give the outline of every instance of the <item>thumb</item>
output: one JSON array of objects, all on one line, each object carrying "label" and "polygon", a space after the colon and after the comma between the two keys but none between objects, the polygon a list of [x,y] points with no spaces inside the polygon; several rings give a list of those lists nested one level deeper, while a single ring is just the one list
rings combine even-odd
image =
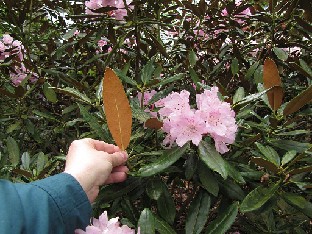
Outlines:
[{"label": "thumb", "polygon": [[110,154],[105,154],[105,156],[106,160],[112,164],[112,167],[116,167],[122,165],[127,161],[128,157],[127,153],[124,151],[120,151],[122,152],[117,152]]}]

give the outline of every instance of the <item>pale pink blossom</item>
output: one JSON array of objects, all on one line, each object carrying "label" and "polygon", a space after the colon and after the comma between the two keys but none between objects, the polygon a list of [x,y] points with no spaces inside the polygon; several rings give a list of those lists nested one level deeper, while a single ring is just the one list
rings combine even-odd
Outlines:
[{"label": "pale pink blossom", "polygon": [[3,40],[2,38],[4,44],[10,45],[11,43],[12,45],[13,39],[9,34],[4,34],[3,36]]},{"label": "pale pink blossom", "polygon": [[[149,105],[149,102],[153,96],[158,92],[154,90],[150,90],[152,91],[145,91],[144,93],[143,102],[143,106],[149,106],[143,110],[148,113],[153,117],[156,118],[157,116],[157,112],[153,112],[154,106],[155,105]],[[142,101],[142,93],[140,92],[138,92],[137,97],[139,101],[141,107]]]},{"label": "pale pink blossom", "polygon": [[102,47],[108,44],[107,43],[106,41],[101,39],[102,40],[99,40],[97,44],[98,44],[99,47]]},{"label": "pale pink blossom", "polygon": [[0,53],[4,52],[5,50],[5,46],[3,42],[1,40],[0,43]]},{"label": "pale pink blossom", "polygon": [[[82,229],[77,229],[75,230],[75,234],[135,234],[135,230],[130,228],[126,225],[124,225],[120,226],[120,224],[118,220],[119,219],[118,217],[109,219],[108,220],[107,211],[103,211],[105,212],[100,215],[99,219],[93,218],[93,225],[90,225],[86,227],[86,231],[80,230]],[[137,234],[139,234],[140,233],[139,228]]]},{"label": "pale pink blossom", "polygon": [[72,34],[75,36],[77,36],[81,33],[80,32],[79,30],[74,30],[76,31]]},{"label": "pale pink blossom", "polygon": [[[85,2],[86,9],[86,13],[89,14],[98,15],[101,13],[96,13],[92,11],[99,9],[103,7],[111,7],[118,8],[107,13],[118,20],[122,20],[127,14],[126,6],[124,4],[123,0],[91,0]],[[126,1],[127,5],[128,5],[132,2],[128,0]],[[131,6],[129,6],[129,8],[134,8]]]}]

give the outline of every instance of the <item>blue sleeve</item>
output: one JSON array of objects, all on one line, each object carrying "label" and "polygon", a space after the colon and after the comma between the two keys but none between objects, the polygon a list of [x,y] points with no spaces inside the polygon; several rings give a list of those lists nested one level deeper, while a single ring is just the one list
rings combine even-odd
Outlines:
[{"label": "blue sleeve", "polygon": [[49,177],[45,179],[26,184],[18,183],[13,183],[4,180],[0,180],[0,228],[2,234],[13,234],[18,233],[33,234],[46,233],[61,234],[66,233],[73,234],[76,228],[84,229],[90,223],[91,211],[91,205],[86,195],[81,186],[75,178],[65,172],[57,175]]}]

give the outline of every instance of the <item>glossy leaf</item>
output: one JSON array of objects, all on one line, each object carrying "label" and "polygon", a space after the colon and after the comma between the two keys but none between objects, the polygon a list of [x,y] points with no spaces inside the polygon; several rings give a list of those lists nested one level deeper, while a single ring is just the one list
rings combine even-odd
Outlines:
[{"label": "glossy leaf", "polygon": [[303,213],[309,217],[310,218],[312,218],[312,203],[308,201],[303,197],[293,193],[284,193],[282,196],[285,201],[294,207],[298,209]]},{"label": "glossy leaf", "polygon": [[176,233],[172,227],[166,222],[156,216],[154,217],[155,219],[155,229],[159,232],[157,233],[164,234],[176,234]]},{"label": "glossy leaf", "polygon": [[124,90],[123,86],[121,82],[112,69],[106,67],[103,83],[103,101],[107,123],[110,131],[116,143],[120,149],[125,150],[128,146],[130,142],[132,123],[132,114],[128,99]]},{"label": "glossy leaf", "polygon": [[257,142],[255,143],[257,147],[266,159],[277,166],[277,167],[280,166],[280,158],[276,151],[271,147],[269,146],[264,146],[261,144]]},{"label": "glossy leaf", "polygon": [[239,59],[235,58],[232,60],[231,67],[231,71],[233,76],[235,76],[239,71],[239,67],[238,60]]},{"label": "glossy leaf", "polygon": [[294,150],[290,150],[292,151],[288,151],[283,157],[282,160],[281,164],[282,162],[282,166],[286,164],[292,160],[296,155],[296,151]]},{"label": "glossy leaf", "polygon": [[278,69],[274,61],[268,58],[267,58],[264,63],[263,72],[263,83],[265,88],[267,89],[271,88],[272,89],[267,92],[268,99],[271,107],[274,111],[278,109],[282,103],[283,94],[283,90],[281,87],[281,79],[279,75]]},{"label": "glossy leaf", "polygon": [[56,103],[58,101],[57,98],[55,91],[52,89],[50,85],[46,82],[45,84],[44,82],[43,88],[43,92],[48,101],[53,102],[51,103]]},{"label": "glossy leaf", "polygon": [[22,155],[21,159],[22,163],[22,165],[23,169],[28,170],[29,170],[30,164],[30,156],[28,152],[24,152]]},{"label": "glossy leaf", "polygon": [[218,214],[217,218],[213,221],[207,226],[205,234],[217,234],[226,233],[227,230],[230,229],[230,228],[234,222],[238,213],[238,202],[235,202],[231,205],[225,210],[220,214]]},{"label": "glossy leaf", "polygon": [[280,48],[276,47],[275,48],[274,46],[273,51],[278,58],[283,61],[286,61],[288,57],[288,53],[284,50]]},{"label": "glossy leaf", "polygon": [[150,198],[154,200],[158,200],[162,194],[162,189],[163,183],[159,178],[155,178],[151,180],[150,180],[146,188],[146,192]]},{"label": "glossy leaf", "polygon": [[305,105],[312,101],[312,85],[309,87],[294,98],[287,104],[283,111],[283,115],[286,116],[293,113],[297,111]]},{"label": "glossy leaf", "polygon": [[158,200],[157,201],[157,208],[158,212],[162,218],[172,225],[174,222],[174,221],[176,214],[176,208],[171,193],[169,192],[167,187],[166,184],[163,184],[162,189],[162,194]]},{"label": "glossy leaf", "polygon": [[250,67],[247,71],[246,74],[246,79],[250,79],[255,72],[255,71],[258,67],[259,65],[259,61],[256,62],[252,65]]},{"label": "glossy leaf", "polygon": [[137,173],[134,173],[134,175],[144,177],[151,176],[161,172],[176,162],[185,152],[188,147],[188,144],[186,144],[182,147],[176,147],[172,149],[168,150],[167,150],[154,162],[150,164],[144,166],[139,169]]},{"label": "glossy leaf", "polygon": [[274,184],[267,188],[261,185],[249,193],[242,202],[240,206],[240,209],[242,213],[253,211],[260,208],[261,207],[272,197],[273,197],[275,193],[279,187],[279,183],[275,184]]},{"label": "glossy leaf", "polygon": [[270,139],[270,144],[274,146],[287,151],[294,150],[300,153],[304,152],[305,151],[311,147],[311,144],[307,143],[297,142],[299,141],[288,140]]},{"label": "glossy leaf", "polygon": [[208,213],[209,215],[211,200],[210,202],[210,197],[206,191],[200,190],[198,194],[196,196],[192,201],[189,208],[187,215],[186,220],[185,232],[191,234],[200,234],[203,229],[208,218]]},{"label": "glossy leaf", "polygon": [[239,87],[236,91],[233,97],[233,104],[234,104],[242,100],[243,100],[243,99],[245,96],[245,91],[243,87]]},{"label": "glossy leaf", "polygon": [[225,163],[223,159],[213,146],[208,143],[204,141],[201,141],[198,148],[199,150],[199,156],[200,158],[209,168],[218,173],[225,179],[227,178],[228,174]]},{"label": "glossy leaf", "polygon": [[9,159],[12,165],[16,167],[20,160],[20,151],[17,142],[12,137],[8,137],[7,140],[7,148],[9,156]]},{"label": "glossy leaf", "polygon": [[138,223],[138,227],[140,227],[140,233],[143,234],[154,234],[155,232],[155,221],[154,216],[150,210],[151,209],[145,208],[141,213]]},{"label": "glossy leaf", "polygon": [[173,75],[173,76],[162,80],[158,83],[157,84],[157,85],[152,86],[154,87],[163,86],[163,85],[171,83],[178,80],[183,79],[185,75],[182,73],[178,73],[180,74]]},{"label": "glossy leaf", "polygon": [[200,181],[204,189],[205,189],[210,193],[216,197],[218,196],[219,188],[219,186],[216,178],[207,166],[206,164],[203,164],[202,161],[198,168],[198,172]]},{"label": "glossy leaf", "polygon": [[241,184],[245,184],[246,183],[244,179],[240,173],[229,161],[225,161],[227,170],[228,171],[228,175],[232,178],[233,178],[234,181]]},{"label": "glossy leaf", "polygon": [[141,80],[145,86],[150,80],[151,80],[153,72],[154,72],[155,68],[153,64],[154,64],[153,60],[150,60],[143,68],[141,74]]},{"label": "glossy leaf", "polygon": [[197,57],[195,52],[192,50],[191,49],[188,55],[189,62],[191,67],[194,67],[197,61]]},{"label": "glossy leaf", "polygon": [[75,98],[79,100],[88,104],[91,104],[91,102],[90,98],[89,98],[84,94],[80,92],[76,89],[68,87],[64,88],[57,88],[53,87],[53,91],[54,90],[58,92],[62,92],[60,93],[66,94]]},{"label": "glossy leaf", "polygon": [[245,197],[245,194],[241,187],[236,183],[229,179],[226,180],[219,184],[220,187],[223,192],[223,194],[230,198],[230,199],[242,201]]}]

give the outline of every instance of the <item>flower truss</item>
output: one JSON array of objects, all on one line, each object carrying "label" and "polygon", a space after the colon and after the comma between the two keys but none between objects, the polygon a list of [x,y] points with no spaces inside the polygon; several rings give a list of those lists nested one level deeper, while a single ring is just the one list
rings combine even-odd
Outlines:
[{"label": "flower truss", "polygon": [[[180,92],[173,92],[166,97],[156,102],[155,107],[159,108],[158,114],[163,123],[162,130],[167,134],[163,143],[170,147],[175,143],[181,147],[187,142],[189,141],[198,146],[203,136],[208,135],[214,139],[216,150],[222,154],[229,151],[228,145],[234,143],[236,134],[238,128],[235,119],[235,113],[231,108],[230,104],[221,100],[218,96],[218,87],[213,87],[209,90],[204,90],[204,92],[196,95],[196,108],[192,108],[189,103],[189,99],[190,93],[184,89]],[[148,93],[143,99],[143,104],[147,104],[149,99],[156,93],[152,91]],[[147,112],[151,113],[148,109]]]},{"label": "flower truss", "polygon": [[[78,229],[75,230],[75,234],[135,234],[135,230],[130,228],[126,225],[124,225],[120,226],[120,224],[118,220],[119,218],[117,217],[109,219],[108,220],[107,211],[104,211],[99,217],[99,219],[93,218],[93,225],[91,225],[87,226],[85,231]],[[137,234],[141,234],[139,228]]]}]

